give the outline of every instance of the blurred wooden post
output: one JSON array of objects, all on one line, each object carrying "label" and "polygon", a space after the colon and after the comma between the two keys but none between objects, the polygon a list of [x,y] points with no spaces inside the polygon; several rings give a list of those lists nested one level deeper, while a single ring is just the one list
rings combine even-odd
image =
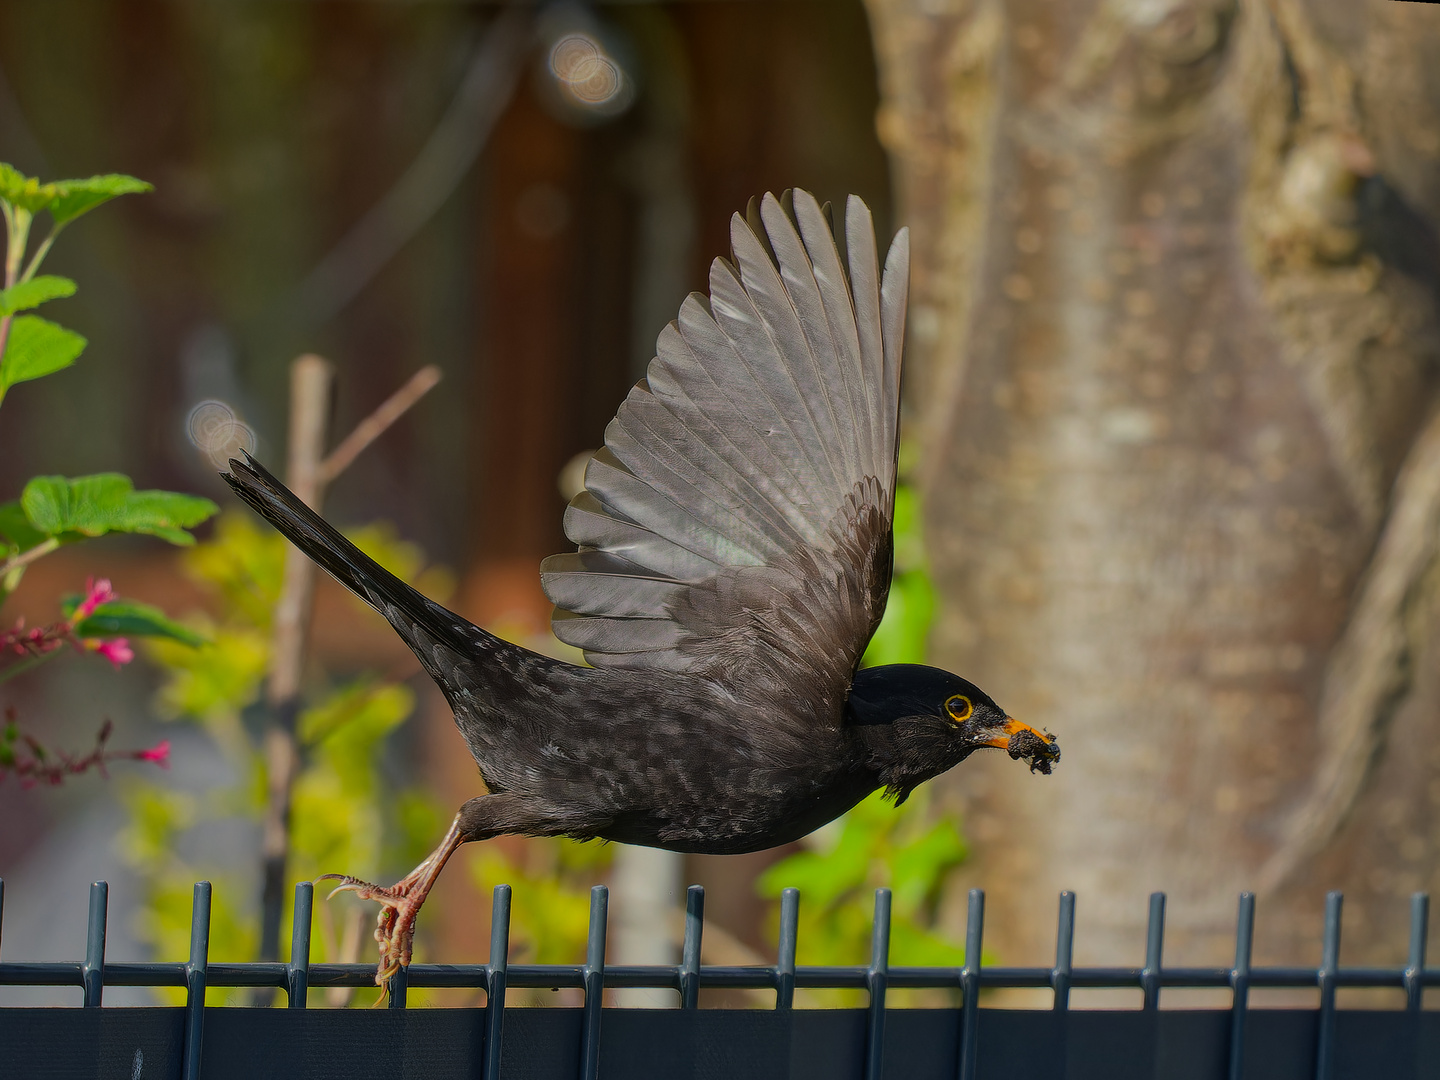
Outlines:
[{"label": "blurred wooden post", "polygon": [[[274,615],[271,668],[266,696],[270,715],[264,741],[268,786],[262,838],[263,883],[260,960],[277,961],[286,872],[292,787],[298,770],[297,713],[315,579],[315,563],[292,545],[287,550],[284,581]],[[333,366],[316,355],[298,357],[291,367],[291,394],[286,483],[310,508],[320,512],[326,479],[322,466],[334,376]],[[257,1003],[266,1004],[274,991],[266,987],[255,994]]]},{"label": "blurred wooden post", "polygon": [[[680,909],[679,901],[683,896],[684,855],[654,848],[617,844],[612,876],[612,963],[624,965],[666,965],[677,963],[679,951],[672,927],[672,914]],[[612,990],[616,1004],[631,1008],[670,1008],[678,1004],[671,991],[655,989]]]}]

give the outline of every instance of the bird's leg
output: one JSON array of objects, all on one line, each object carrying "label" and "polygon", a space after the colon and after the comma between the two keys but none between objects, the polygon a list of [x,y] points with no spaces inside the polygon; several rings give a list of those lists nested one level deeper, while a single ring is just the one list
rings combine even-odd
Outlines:
[{"label": "bird's leg", "polygon": [[508,793],[498,793],[471,799],[461,807],[443,840],[412,872],[388,889],[348,875],[325,874],[319,880],[338,879],[341,883],[334,892],[351,891],[361,898],[382,904],[374,934],[380,950],[376,981],[381,987],[402,966],[410,964],[416,917],[430,890],[450,856],[462,844],[509,833],[538,836],[574,833],[578,825],[582,833],[593,835],[580,824],[567,821],[565,813],[543,802]]},{"label": "bird's leg", "polygon": [[374,936],[380,948],[376,978],[377,985],[384,986],[391,975],[411,961],[416,916],[448,859],[458,847],[468,839],[461,829],[461,815],[457,814],[441,843],[411,872],[390,888],[385,888],[348,875],[326,874],[318,880],[337,879],[342,883],[330,895],[343,891],[352,891],[362,899],[378,901],[381,905]]}]

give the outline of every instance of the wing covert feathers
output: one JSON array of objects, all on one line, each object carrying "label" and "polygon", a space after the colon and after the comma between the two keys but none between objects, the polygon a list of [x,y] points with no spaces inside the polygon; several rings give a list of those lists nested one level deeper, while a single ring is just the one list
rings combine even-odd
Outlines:
[{"label": "wing covert feathers", "polygon": [[883,611],[888,586],[897,443],[900,365],[908,275],[908,236],[903,229],[893,241],[881,274],[870,211],[859,198],[849,197],[838,244],[829,209],[798,189],[779,200],[768,194],[731,219],[732,258],[712,262],[708,297],[692,293],[660,336],[647,376],[626,398],[586,472],[586,488],[567,509],[564,529],[580,551],[544,560],[541,583],[557,608],[553,629],[596,665],[692,671],[773,694],[796,682],[837,684],[841,695]]}]

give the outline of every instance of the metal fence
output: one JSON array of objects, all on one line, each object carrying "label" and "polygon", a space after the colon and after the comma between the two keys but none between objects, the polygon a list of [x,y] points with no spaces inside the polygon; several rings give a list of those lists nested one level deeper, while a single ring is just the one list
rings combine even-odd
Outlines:
[{"label": "metal fence", "polygon": [[[787,888],[781,898],[778,956],[774,966],[701,966],[704,892],[698,885],[688,890],[681,962],[673,966],[606,966],[607,889],[592,888],[586,961],[578,965],[509,965],[510,888],[495,888],[489,964],[413,964],[390,980],[387,1011],[306,1009],[309,988],[373,986],[372,965],[309,963],[313,885],[296,885],[290,963],[219,963],[208,960],[211,884],[195,884],[188,962],[107,962],[105,952],[108,887],[91,885],[86,957],[78,962],[0,962],[0,985],[78,987],[84,1009],[0,1008],[0,1077],[265,1077],[478,1077],[484,1080],[620,1077],[883,1079],[1037,1077],[1072,1080],[1168,1077],[1257,1080],[1440,1077],[1440,1014],[1422,1010],[1424,987],[1440,985],[1440,968],[1425,968],[1429,896],[1412,899],[1408,962],[1403,968],[1340,967],[1342,895],[1333,891],[1326,898],[1320,967],[1252,967],[1254,894],[1240,895],[1233,968],[1164,967],[1165,895],[1152,894],[1143,967],[1075,967],[1072,962],[1075,896],[1060,894],[1055,965],[1047,968],[983,966],[984,893],[971,890],[963,967],[891,967],[889,959],[890,892],[876,890],[870,964],[862,967],[796,967],[799,892]],[[185,1008],[101,1008],[105,986],[185,987]],[[206,987],[275,987],[287,992],[289,1010],[204,1007]],[[406,1009],[409,987],[483,988],[487,999],[480,1009]],[[762,988],[775,992],[775,1010],[699,1010],[700,988]],[[602,1008],[604,988],[669,988],[678,992],[678,1011]],[[581,1008],[504,1009],[507,988],[580,988]],[[1139,988],[1144,1002],[1139,1010],[1070,1009],[1073,988]],[[1341,1010],[1335,1006],[1339,987],[1396,988],[1406,995],[1404,1010]],[[980,990],[1000,988],[1050,988],[1051,1010],[981,1009]],[[959,989],[959,1009],[886,1009],[891,987]],[[1162,988],[1229,988],[1230,1009],[1159,1010]],[[1319,988],[1318,1009],[1252,1009],[1249,991],[1258,988]],[[796,988],[866,990],[865,1009],[795,1009]],[[0,879],[0,928],[5,885]]]}]

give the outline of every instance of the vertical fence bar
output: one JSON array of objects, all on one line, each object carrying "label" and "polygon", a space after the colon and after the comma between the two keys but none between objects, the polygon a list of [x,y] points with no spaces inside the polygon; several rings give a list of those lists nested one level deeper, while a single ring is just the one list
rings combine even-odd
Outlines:
[{"label": "vertical fence bar", "polygon": [[867,1053],[864,1080],[881,1080],[883,1069],[885,1010],[888,975],[892,892],[884,887],[875,890],[871,960],[866,976],[866,986],[869,995]]},{"label": "vertical fence bar", "polygon": [[1166,897],[1162,891],[1150,894],[1147,933],[1146,960],[1141,976],[1142,991],[1144,996],[1143,1007],[1146,1011],[1157,1011],[1161,986]]},{"label": "vertical fence bar", "polygon": [[308,989],[308,975],[313,909],[313,883],[309,881],[296,883],[292,919],[292,940],[289,963],[287,967],[287,1007],[294,1009],[303,1009],[307,1007]]},{"label": "vertical fence bar", "polygon": [[407,1008],[408,988],[408,966],[402,965],[387,979],[386,986],[387,1008],[392,1009],[403,1009]]},{"label": "vertical fence bar", "polygon": [[789,1009],[793,1007],[798,929],[799,890],[790,886],[782,891],[780,911],[776,977],[777,994],[776,1009]]},{"label": "vertical fence bar", "polygon": [[4,899],[4,879],[0,876],[0,940],[3,940],[3,921]]},{"label": "vertical fence bar", "polygon": [[86,957],[83,968],[84,1008],[98,1008],[102,1005],[105,959],[108,897],[108,882],[98,881],[90,885]]},{"label": "vertical fence bar", "polygon": [[608,889],[602,885],[595,885],[591,890],[586,962],[583,970],[584,1002],[580,1080],[597,1080],[599,1072],[599,1060],[608,911]]},{"label": "vertical fence bar", "polygon": [[1255,910],[1255,895],[1249,892],[1241,892],[1238,903],[1235,964],[1230,976],[1232,1000],[1228,1080],[1242,1080],[1244,1051],[1251,963],[1253,952],[1253,937]]},{"label": "vertical fence bar", "polygon": [[1316,1054],[1316,1080],[1333,1080],[1336,977],[1340,944],[1343,895],[1340,891],[1330,891],[1325,898],[1322,961],[1318,976],[1321,997]]},{"label": "vertical fence bar", "polygon": [[507,973],[511,902],[511,886],[503,884],[495,886],[492,908],[490,952],[486,975],[487,1007],[487,1021],[482,1080],[499,1080],[500,1072]]},{"label": "vertical fence bar", "polygon": [[1407,1010],[1413,1013],[1421,1011],[1423,1003],[1423,974],[1427,950],[1429,901],[1428,893],[1418,892],[1412,895],[1408,963],[1403,977],[1407,996]]},{"label": "vertical fence bar", "polygon": [[1060,892],[1057,931],[1056,962],[1050,979],[1054,993],[1053,1008],[1058,1011],[1068,1011],[1073,967],[1073,945],[1075,910],[1075,894],[1069,890]]},{"label": "vertical fence bar", "polygon": [[204,1011],[206,994],[211,905],[211,884],[208,880],[195,883],[193,896],[190,956],[186,968],[187,997],[182,1075],[183,1080],[199,1080],[203,1042]]},{"label": "vertical fence bar", "polygon": [[978,1001],[983,947],[984,893],[980,888],[969,891],[969,901],[964,962],[961,975],[963,997],[959,1052],[958,1080],[976,1080],[978,1064]]},{"label": "vertical fence bar", "polygon": [[692,1010],[698,1008],[698,998],[704,911],[704,887],[699,885],[691,885],[687,890],[685,923],[681,963],[679,974],[682,1009]]}]

